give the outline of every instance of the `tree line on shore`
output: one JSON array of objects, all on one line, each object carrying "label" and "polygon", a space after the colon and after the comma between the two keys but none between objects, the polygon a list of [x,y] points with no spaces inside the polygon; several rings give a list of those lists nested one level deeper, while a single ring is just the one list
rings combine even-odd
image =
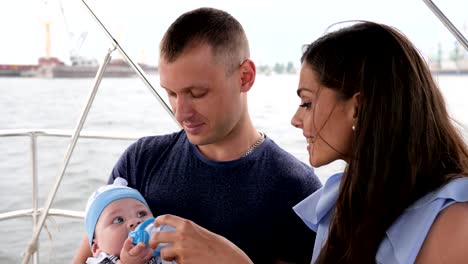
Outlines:
[{"label": "tree line on shore", "polygon": [[292,62],[282,63],[276,62],[276,63],[272,65],[264,64],[257,65],[257,73],[261,74],[270,75],[274,73],[275,74],[294,74],[298,73],[296,68]]}]

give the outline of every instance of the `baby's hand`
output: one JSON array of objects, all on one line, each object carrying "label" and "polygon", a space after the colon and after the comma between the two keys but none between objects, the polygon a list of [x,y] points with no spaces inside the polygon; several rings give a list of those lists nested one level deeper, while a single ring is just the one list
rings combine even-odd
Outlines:
[{"label": "baby's hand", "polygon": [[152,256],[153,252],[152,248],[148,247],[143,243],[141,242],[136,245],[132,245],[132,238],[127,238],[124,243],[123,247],[120,253],[120,263],[123,264],[143,264],[147,262]]}]

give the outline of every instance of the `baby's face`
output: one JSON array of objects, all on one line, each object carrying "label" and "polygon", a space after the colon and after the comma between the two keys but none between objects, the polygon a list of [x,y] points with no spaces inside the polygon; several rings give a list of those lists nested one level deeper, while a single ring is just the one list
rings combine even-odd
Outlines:
[{"label": "baby's face", "polygon": [[133,230],[141,223],[145,220],[153,217],[151,211],[144,204],[137,200],[132,198],[124,198],[112,202],[103,210],[96,224],[94,242],[92,248],[93,255],[97,256],[101,251],[111,255],[119,256],[125,240],[128,236],[128,233]]}]

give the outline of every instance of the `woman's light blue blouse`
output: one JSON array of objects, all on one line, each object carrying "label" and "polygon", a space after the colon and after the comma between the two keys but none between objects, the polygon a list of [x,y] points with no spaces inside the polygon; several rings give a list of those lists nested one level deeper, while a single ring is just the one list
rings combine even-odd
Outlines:
[{"label": "woman's light blue blouse", "polygon": [[[456,202],[468,202],[468,178],[460,178],[451,181],[445,185],[421,198],[408,208],[403,213],[392,225],[386,232],[386,236],[381,243],[377,252],[376,258],[376,262],[385,264],[402,263],[414,263],[418,253],[428,232],[439,212],[448,206]],[[306,224],[306,225],[317,233],[312,259],[311,263],[315,263],[320,251],[328,236],[330,215],[338,197],[339,187],[342,173],[333,175],[329,178],[323,187],[296,205],[293,209]]]}]

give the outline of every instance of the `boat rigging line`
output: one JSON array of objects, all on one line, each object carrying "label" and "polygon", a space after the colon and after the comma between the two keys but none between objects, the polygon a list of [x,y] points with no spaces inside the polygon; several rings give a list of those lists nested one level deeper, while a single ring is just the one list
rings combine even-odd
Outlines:
[{"label": "boat rigging line", "polygon": [[444,14],[433,2],[432,0],[423,0],[425,3],[444,25],[453,35],[457,40],[465,49],[467,52],[468,50],[468,42],[466,38],[463,35],[453,24]]},{"label": "boat rigging line", "polygon": [[89,6],[85,0],[82,0],[82,2],[91,15],[102,29],[111,42],[114,47],[118,50],[126,62],[131,66],[146,85],[168,113],[180,127],[180,125],[176,119],[174,113],[151,84],[143,71],[140,66],[131,59],[104,25]]}]

